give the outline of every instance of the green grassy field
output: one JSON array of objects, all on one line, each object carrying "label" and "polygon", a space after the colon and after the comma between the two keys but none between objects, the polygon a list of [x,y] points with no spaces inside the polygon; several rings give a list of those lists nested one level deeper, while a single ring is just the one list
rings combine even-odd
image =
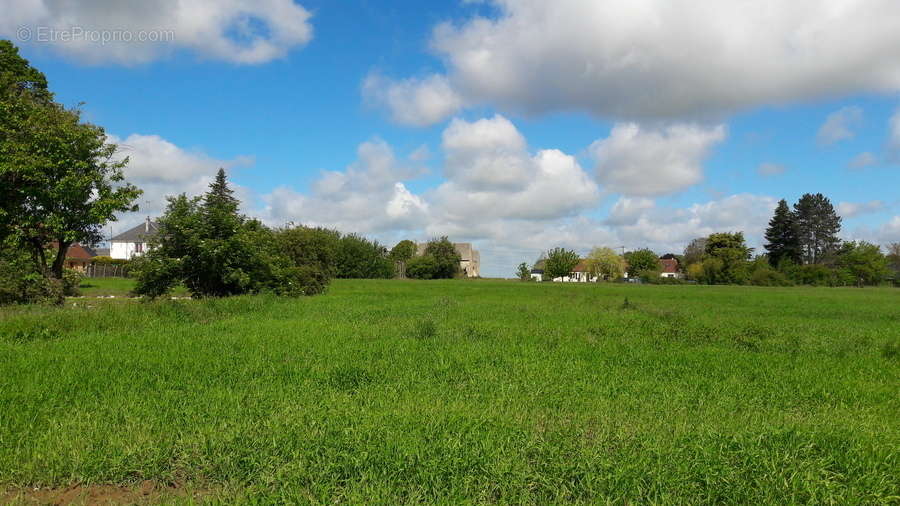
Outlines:
[{"label": "green grassy field", "polygon": [[6,309],[0,315],[0,492],[25,500],[33,487],[63,488],[72,484],[137,485],[144,481],[194,492],[162,499],[234,502],[451,502],[546,503],[550,502],[895,503],[900,500],[900,290],[537,284],[496,281],[338,281],[325,296],[294,300],[262,296],[200,301],[123,302],[86,307]]}]

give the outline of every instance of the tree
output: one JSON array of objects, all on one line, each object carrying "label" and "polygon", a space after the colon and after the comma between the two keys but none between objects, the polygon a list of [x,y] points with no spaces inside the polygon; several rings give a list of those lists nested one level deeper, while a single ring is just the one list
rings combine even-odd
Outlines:
[{"label": "tree", "polygon": [[516,274],[520,281],[531,281],[532,279],[531,274],[531,270],[526,262],[523,262],[519,264]]},{"label": "tree", "polygon": [[579,262],[580,258],[576,252],[559,247],[551,250],[547,253],[547,257],[544,263],[544,272],[543,279],[552,280],[556,278],[568,276]]},{"label": "tree", "polygon": [[888,247],[888,253],[886,256],[889,268],[893,271],[895,284],[900,284],[900,243],[891,243]]},{"label": "tree", "polygon": [[625,260],[612,249],[607,247],[595,248],[589,253],[587,260],[587,267],[591,275],[603,280],[613,280],[618,279],[624,276],[625,268]]},{"label": "tree", "polygon": [[275,236],[282,253],[288,257],[294,265],[301,266],[305,265],[316,266],[330,278],[337,276],[338,262],[338,256],[340,249],[340,233],[335,230],[319,227],[315,228],[302,226],[288,226],[276,231]]},{"label": "tree", "polygon": [[391,250],[389,255],[392,261],[397,262],[405,262],[412,258],[417,253],[417,247],[416,243],[410,240],[402,240],[395,245]]},{"label": "tree", "polygon": [[804,194],[794,206],[794,213],[796,222],[797,240],[801,261],[806,264],[820,264],[830,260],[837,251],[840,244],[840,240],[837,235],[841,229],[841,219],[836,213],[829,199],[818,192],[817,194]]},{"label": "tree", "polygon": [[843,243],[837,259],[837,266],[845,270],[855,279],[858,286],[871,285],[877,285],[884,281],[890,274],[888,260],[882,252],[879,246],[864,241]]},{"label": "tree", "polygon": [[355,279],[380,279],[393,278],[395,271],[394,264],[388,257],[387,248],[376,241],[370,240],[357,234],[349,234],[340,238],[337,267],[337,277]]},{"label": "tree", "polygon": [[782,199],[779,203],[765,233],[765,238],[767,242],[764,246],[768,253],[768,260],[771,266],[776,267],[785,259],[796,263],[800,261],[800,251],[797,234],[797,226],[794,213],[790,209],[786,200]]},{"label": "tree", "polygon": [[[117,145],[108,143],[104,129],[81,121],[80,111],[67,109],[53,102],[42,74],[28,64],[8,41],[0,41],[0,164],[0,239],[10,238],[20,247],[29,251],[35,270],[61,280],[68,247],[75,241],[93,245],[101,239],[103,226],[116,218],[116,213],[137,210],[133,203],[142,192],[126,182],[122,171],[129,159],[116,159]],[[46,248],[55,243],[56,249],[50,262],[46,257]]]},{"label": "tree", "polygon": [[647,271],[660,271],[661,267],[658,255],[654,252],[648,249],[642,249],[625,253],[625,259],[628,264],[629,276],[635,276]]},{"label": "tree", "polygon": [[323,292],[329,279],[326,274],[318,265],[296,265],[283,252],[282,246],[276,239],[276,234],[257,220],[249,219],[238,213],[239,202],[233,197],[224,175],[222,170],[203,197],[188,198],[185,194],[170,198],[165,214],[158,220],[159,231],[149,252],[135,261],[138,278],[136,293],[152,297],[164,295],[178,282],[183,283],[194,297],[217,297],[259,292],[265,290],[287,295],[310,295]]},{"label": "tree", "polygon": [[707,239],[705,238],[697,238],[691,241],[685,248],[683,255],[683,260],[682,264],[686,267],[693,264],[702,262],[703,258],[706,253],[706,245]]},{"label": "tree", "polygon": [[747,263],[752,253],[752,248],[747,247],[742,231],[732,233],[714,233],[707,238],[705,251],[706,255],[702,263],[705,282],[712,284],[741,284],[747,281],[748,275],[748,267]]},{"label": "tree", "polygon": [[424,255],[411,258],[407,264],[406,272],[407,276],[413,279],[420,279],[425,280],[430,279],[434,279],[438,268],[436,259],[430,255]]},{"label": "tree", "polygon": [[434,278],[439,279],[448,279],[456,277],[460,271],[460,265],[461,257],[452,242],[445,236],[438,239],[433,239],[427,243],[423,256],[432,257],[435,261],[435,267]]}]

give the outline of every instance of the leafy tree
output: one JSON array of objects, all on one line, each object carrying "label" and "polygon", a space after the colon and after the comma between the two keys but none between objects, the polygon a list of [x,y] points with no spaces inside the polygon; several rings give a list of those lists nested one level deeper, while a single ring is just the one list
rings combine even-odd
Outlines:
[{"label": "leafy tree", "polygon": [[742,284],[748,280],[747,262],[752,252],[752,248],[747,247],[742,231],[732,233],[713,233],[706,240],[706,257],[703,262],[704,275],[705,281],[710,284]]},{"label": "leafy tree", "polygon": [[779,203],[765,233],[766,244],[765,248],[768,252],[768,260],[771,266],[776,267],[784,260],[799,262],[800,258],[800,251],[797,234],[797,226],[794,213],[790,209],[786,200],[782,199]]},{"label": "leafy tree", "polygon": [[523,262],[519,264],[517,271],[517,276],[520,281],[530,281],[534,278],[531,277],[531,270],[526,262]]},{"label": "leafy tree", "polygon": [[625,253],[625,260],[627,261],[629,274],[633,276],[644,272],[651,271],[656,272],[661,271],[661,266],[658,255],[654,252],[648,249],[642,249]]},{"label": "leafy tree", "polygon": [[390,252],[389,257],[395,262],[406,262],[416,255],[417,249],[416,243],[410,240],[402,240],[395,245]]},{"label": "leafy tree", "polygon": [[886,256],[888,261],[889,267],[896,273],[900,274],[900,243],[891,243],[888,247],[888,252]]},{"label": "leafy tree", "polygon": [[[6,40],[0,43],[0,176],[0,239],[11,238],[18,246],[28,250],[35,268],[44,275],[62,279],[64,262],[68,248],[74,241],[92,245],[101,240],[103,225],[115,219],[115,213],[136,210],[134,203],[141,191],[125,182],[122,170],[129,159],[116,159],[117,146],[108,142],[103,128],[81,122],[80,111],[67,109],[53,102],[43,75],[18,56],[17,50]],[[52,242],[58,247],[49,262],[45,250]]]},{"label": "leafy tree", "polygon": [[184,194],[170,199],[165,214],[158,220],[159,231],[149,252],[134,261],[138,277],[136,293],[152,297],[164,295],[178,282],[184,283],[194,297],[226,296],[270,290],[276,293],[288,295],[310,295],[323,292],[329,278],[317,265],[294,265],[282,251],[274,233],[257,220],[249,219],[237,213],[239,202],[234,198],[225,178],[224,171],[220,172],[207,193],[202,197],[189,198]]},{"label": "leafy tree", "polygon": [[844,243],[837,257],[837,266],[845,270],[855,279],[858,286],[871,285],[877,285],[884,281],[890,274],[888,260],[882,252],[879,246],[864,241],[854,242]]},{"label": "leafy tree", "polygon": [[594,248],[589,254],[587,260],[587,266],[591,275],[605,280],[613,280],[618,279],[624,276],[625,268],[625,259],[610,248],[606,247]]},{"label": "leafy tree", "polygon": [[439,279],[448,279],[456,277],[460,272],[460,265],[461,257],[452,242],[445,236],[438,239],[434,239],[428,242],[423,255],[431,257],[435,260],[435,266],[434,278]]},{"label": "leafy tree", "polygon": [[319,227],[315,228],[300,226],[288,226],[276,231],[276,240],[283,254],[287,256],[295,266],[315,266],[330,278],[336,276],[338,267],[338,259],[341,238],[340,233],[334,230]]},{"label": "leafy tree", "polygon": [[552,280],[556,278],[568,276],[573,270],[580,260],[580,256],[574,251],[559,247],[551,250],[547,253],[547,257],[544,263],[544,272],[543,279],[548,280]]},{"label": "leafy tree", "polygon": [[438,267],[436,259],[430,255],[423,255],[411,258],[407,263],[406,270],[407,276],[414,279],[419,279],[426,280],[435,278]]},{"label": "leafy tree", "polygon": [[377,242],[355,234],[350,234],[340,238],[337,266],[337,277],[353,279],[370,279],[393,278],[395,271],[393,263],[389,258],[386,247]]},{"label": "leafy tree", "polygon": [[804,194],[794,206],[794,213],[796,222],[797,240],[801,261],[806,264],[820,264],[830,260],[837,251],[840,244],[838,234],[841,229],[841,219],[837,214],[828,198],[819,193],[815,194]]},{"label": "leafy tree", "polygon": [[53,95],[49,90],[45,75],[37,69],[31,66],[28,61],[20,56],[17,47],[8,40],[0,40],[0,100],[8,100],[10,96],[26,94],[32,98],[44,103],[52,102]]},{"label": "leafy tree", "polygon": [[707,238],[697,238],[691,241],[685,248],[681,264],[685,266],[688,266],[702,262],[703,259],[706,253],[706,248]]}]

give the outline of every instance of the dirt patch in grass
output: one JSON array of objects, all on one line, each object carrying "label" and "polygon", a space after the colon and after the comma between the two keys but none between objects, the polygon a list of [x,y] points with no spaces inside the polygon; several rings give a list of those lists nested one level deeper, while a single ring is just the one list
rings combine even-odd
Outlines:
[{"label": "dirt patch in grass", "polygon": [[31,488],[11,489],[0,493],[0,504],[43,505],[66,506],[70,505],[74,506],[152,504],[176,498],[183,499],[199,499],[206,494],[201,491],[185,488],[179,485],[161,485],[155,482],[148,480],[138,485],[131,486],[111,485],[84,485],[76,484],[63,488]]}]

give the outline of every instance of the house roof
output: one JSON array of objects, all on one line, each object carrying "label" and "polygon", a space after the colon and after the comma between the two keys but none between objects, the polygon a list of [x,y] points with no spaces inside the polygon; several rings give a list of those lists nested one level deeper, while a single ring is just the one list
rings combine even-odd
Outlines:
[{"label": "house roof", "polygon": [[94,256],[91,250],[77,243],[70,245],[69,249],[67,250],[66,257],[68,259],[89,260]]},{"label": "house roof", "polygon": [[158,223],[148,220],[111,238],[110,242],[143,242],[155,235],[158,231]]},{"label": "house roof", "polygon": [[588,264],[586,259],[581,259],[576,265],[573,269],[573,272],[587,272],[589,271]]},{"label": "house roof", "polygon": [[660,261],[663,267],[662,272],[665,273],[678,273],[678,263],[677,259],[673,258],[661,258]]}]

